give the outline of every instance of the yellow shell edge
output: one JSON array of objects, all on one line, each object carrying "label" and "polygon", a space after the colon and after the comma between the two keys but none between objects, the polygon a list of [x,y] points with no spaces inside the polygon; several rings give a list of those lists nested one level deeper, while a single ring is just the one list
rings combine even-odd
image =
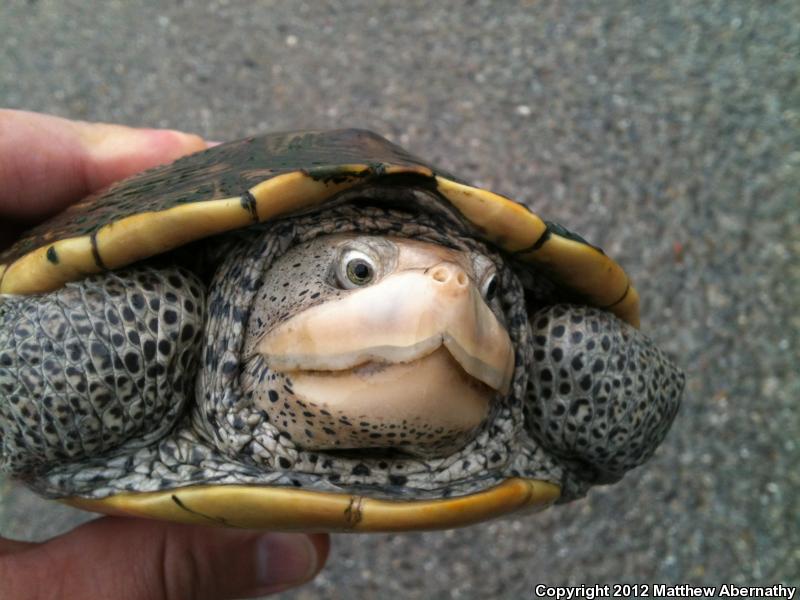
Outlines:
[{"label": "yellow shell edge", "polygon": [[454,206],[488,238],[506,251],[514,253],[525,262],[545,267],[561,284],[566,285],[586,296],[594,305],[606,309],[635,327],[639,328],[639,298],[626,273],[615,261],[592,246],[551,233],[539,244],[548,227],[541,219],[521,205],[497,194],[436,177],[438,189]]},{"label": "yellow shell edge", "polygon": [[474,225],[489,239],[508,252],[515,252],[531,247],[544,232],[547,227],[540,218],[523,206],[498,194],[451,181],[437,176],[436,179],[438,191],[446,198]]},{"label": "yellow shell edge", "polygon": [[535,248],[518,254],[518,258],[526,262],[542,266],[561,283],[585,295],[594,305],[608,310],[635,327],[639,327],[639,298],[626,273],[615,261],[592,246],[553,233]]},{"label": "yellow shell edge", "polygon": [[[249,190],[255,200],[255,213],[237,197],[186,204],[159,211],[136,214],[105,225],[92,236],[83,236],[54,241],[32,251],[8,265],[0,265],[0,294],[34,294],[55,290],[67,283],[108,268],[118,268],[173,249],[193,241],[318,205],[335,194],[359,183],[368,165],[354,164],[341,166],[341,176],[336,183],[319,180],[302,171],[288,172],[263,181]],[[621,267],[611,259],[590,246],[552,234],[539,246],[530,250],[546,231],[545,222],[525,207],[500,195],[433,175],[427,168],[385,165],[384,174],[412,173],[434,178],[439,192],[447,199],[490,241],[530,263],[544,265],[560,282],[586,295],[593,303],[608,310],[636,327],[639,322],[638,296]]]},{"label": "yellow shell edge", "polygon": [[558,486],[544,481],[511,477],[495,487],[469,495],[444,499],[396,501],[373,499],[358,495],[311,491],[303,489],[238,485],[202,485],[148,493],[125,493],[98,500],[73,497],[62,499],[64,503],[85,510],[114,515],[152,518],[176,522],[284,531],[322,532],[327,531],[378,532],[446,529],[471,524],[522,509],[537,511],[548,507],[558,499],[561,490]]},{"label": "yellow shell edge", "polygon": [[[248,206],[243,205],[239,196],[175,206],[166,210],[140,213],[107,224],[96,231],[94,247],[90,235],[55,241],[30,252],[8,265],[0,265],[0,293],[27,295],[52,291],[71,281],[106,269],[115,269],[173,249],[193,241],[249,225],[256,221]],[[249,190],[256,200],[256,212],[260,221],[319,203],[336,193],[358,183],[355,178],[340,183],[330,184],[315,180],[303,172],[295,171],[279,175],[255,186]],[[366,165],[354,166],[364,169]]]}]

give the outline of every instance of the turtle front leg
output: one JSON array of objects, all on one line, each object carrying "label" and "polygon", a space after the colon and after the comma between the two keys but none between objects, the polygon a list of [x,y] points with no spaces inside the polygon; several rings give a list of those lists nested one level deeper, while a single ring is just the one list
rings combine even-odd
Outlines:
[{"label": "turtle front leg", "polygon": [[103,453],[134,437],[144,444],[159,437],[173,425],[188,395],[192,393],[196,359],[203,330],[204,290],[199,280],[186,270],[174,267],[159,269],[146,266],[99,274],[53,292],[34,296],[0,296],[0,469],[15,475],[45,471],[52,466]]},{"label": "turtle front leg", "polygon": [[618,481],[627,470],[644,463],[663,439],[676,414],[685,382],[684,374],[641,332],[606,311],[590,307],[573,305],[555,305],[535,313],[530,320],[534,343],[534,358],[526,406],[526,427],[543,447],[565,460],[568,468],[565,495],[580,495],[591,484]]}]

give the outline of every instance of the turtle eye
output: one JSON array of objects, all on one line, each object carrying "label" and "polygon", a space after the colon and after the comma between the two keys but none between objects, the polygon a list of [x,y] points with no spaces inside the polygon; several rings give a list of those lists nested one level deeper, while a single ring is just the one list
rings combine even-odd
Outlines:
[{"label": "turtle eye", "polygon": [[485,300],[489,301],[493,300],[496,296],[499,283],[497,274],[493,271],[485,277],[481,287],[481,293]]},{"label": "turtle eye", "polygon": [[373,259],[365,253],[355,250],[349,250],[342,255],[337,273],[337,280],[341,287],[345,289],[350,289],[363,286],[368,284],[374,279],[376,271],[376,267]]}]

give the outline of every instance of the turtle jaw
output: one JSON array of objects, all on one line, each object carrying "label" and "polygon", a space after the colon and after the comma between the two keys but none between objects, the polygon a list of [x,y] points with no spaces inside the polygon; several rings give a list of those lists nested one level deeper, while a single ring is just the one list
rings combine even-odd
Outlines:
[{"label": "turtle jaw", "polygon": [[[293,402],[298,404],[304,418],[294,422],[287,420],[284,429],[296,440],[302,440],[302,446],[309,450],[391,447],[415,456],[426,457],[450,454],[464,445],[488,416],[491,404],[497,392],[466,373],[443,346],[414,361],[402,363],[367,363],[352,369],[333,371],[295,371],[287,373],[293,388]],[[272,421],[282,425],[280,413],[286,407],[262,400],[257,404],[268,412],[274,412]]]},{"label": "turtle jaw", "polygon": [[388,277],[377,285],[359,290],[341,299],[312,307],[292,317],[268,333],[256,346],[272,369],[283,372],[300,371],[342,371],[356,368],[366,363],[405,363],[417,360],[444,346],[467,374],[504,394],[508,392],[514,368],[514,349],[507,331],[463,272],[454,265],[438,265],[425,271],[405,271]]},{"label": "turtle jaw", "polygon": [[254,394],[255,401],[270,413],[272,423],[288,432],[298,445],[306,449],[365,448],[394,447],[417,456],[447,455],[463,446],[488,416],[493,398],[508,392],[514,367],[514,350],[508,334],[462,268],[452,261],[443,261],[429,268],[400,271],[371,286],[360,289],[344,297],[304,310],[271,330],[255,347],[270,369],[291,379],[291,396],[280,401],[266,392]]}]

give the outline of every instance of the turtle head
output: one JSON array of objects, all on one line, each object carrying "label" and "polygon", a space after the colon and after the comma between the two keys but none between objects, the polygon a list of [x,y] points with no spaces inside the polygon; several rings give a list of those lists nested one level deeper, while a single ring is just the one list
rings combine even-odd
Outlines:
[{"label": "turtle head", "polygon": [[242,388],[252,395],[253,402],[267,412],[273,425],[288,434],[299,447],[309,450],[379,448],[395,448],[416,456],[447,455],[463,445],[489,416],[493,398],[508,393],[514,366],[514,350],[496,300],[498,279],[493,262],[482,255],[415,240],[377,236],[333,235],[320,237],[289,250],[270,267],[250,316],[245,340]]}]

